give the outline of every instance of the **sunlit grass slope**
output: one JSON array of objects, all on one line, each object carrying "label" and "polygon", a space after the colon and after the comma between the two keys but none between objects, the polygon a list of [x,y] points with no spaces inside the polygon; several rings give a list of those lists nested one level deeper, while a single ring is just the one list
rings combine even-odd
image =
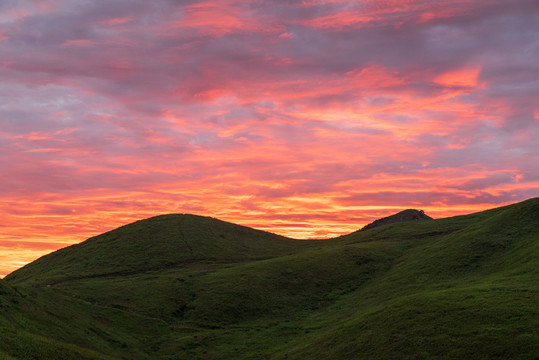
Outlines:
[{"label": "sunlit grass slope", "polygon": [[[2,326],[21,333],[20,339],[31,338],[30,348],[39,348],[42,342],[66,353],[64,359],[79,358],[69,351],[87,351],[86,358],[171,359],[508,359],[538,359],[539,345],[539,199],[532,199],[521,203],[466,216],[392,224],[354,233],[331,240],[302,242],[206,218],[184,215],[168,215],[134,223],[47,256],[6,277],[8,284],[0,282]],[[0,345],[0,351],[16,359],[35,358],[16,351],[17,346]],[[11,314],[18,314],[20,322],[5,321]]]}]

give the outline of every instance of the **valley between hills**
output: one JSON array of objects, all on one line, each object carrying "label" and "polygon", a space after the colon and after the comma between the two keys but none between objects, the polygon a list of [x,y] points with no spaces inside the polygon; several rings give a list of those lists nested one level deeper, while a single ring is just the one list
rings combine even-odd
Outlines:
[{"label": "valley between hills", "polygon": [[348,235],[326,240],[296,240],[206,217],[183,214],[163,215],[135,222],[44,256],[0,280],[0,359],[135,359],[489,359],[539,359],[539,198],[468,215],[433,220],[421,212],[410,211]]}]

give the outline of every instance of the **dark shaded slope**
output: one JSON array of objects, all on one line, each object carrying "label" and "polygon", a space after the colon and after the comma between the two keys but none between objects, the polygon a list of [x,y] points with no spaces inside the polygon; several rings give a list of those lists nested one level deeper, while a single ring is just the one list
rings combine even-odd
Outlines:
[{"label": "dark shaded slope", "polygon": [[375,221],[363,227],[361,230],[366,230],[385,225],[395,223],[414,221],[425,220],[431,220],[432,218],[424,213],[422,210],[408,209],[395,214],[390,216],[375,220]]},{"label": "dark shaded slope", "polygon": [[[142,329],[136,329],[137,324],[148,320],[141,317],[125,316],[115,313],[113,309],[106,309],[94,307],[86,303],[48,291],[39,291],[14,287],[0,280],[0,359],[48,359],[69,360],[73,359],[90,360],[111,360],[119,358],[106,355],[112,353],[138,356],[139,350],[128,351],[118,348],[119,339],[128,343],[136,343],[139,348],[142,337],[149,335]],[[126,323],[131,326],[125,328]]]},{"label": "dark shaded slope", "polygon": [[[262,260],[231,264],[225,267],[216,267],[212,265],[170,269],[165,271],[154,271],[138,275],[68,280],[52,287],[56,291],[71,295],[104,306],[109,306],[156,317],[171,323],[188,323],[203,327],[220,327],[254,321],[258,322],[291,319],[304,315],[306,310],[313,311],[328,305],[340,294],[349,293],[388,269],[399,252],[387,246],[332,246],[328,244],[291,255]],[[150,302],[148,300],[148,289],[152,289]]]},{"label": "dark shaded slope", "polygon": [[9,300],[13,297],[14,293],[14,291],[4,280],[0,279],[0,309],[6,307],[9,302]]},{"label": "dark shaded slope", "polygon": [[41,285],[58,283],[67,279],[93,277],[109,275],[126,275],[153,270],[164,269],[176,266],[184,266],[198,262],[235,262],[256,259],[268,258],[292,253],[308,245],[310,242],[299,241],[207,217],[179,215],[164,215],[138,221],[49,254],[6,276],[6,280],[17,284],[29,282]]}]

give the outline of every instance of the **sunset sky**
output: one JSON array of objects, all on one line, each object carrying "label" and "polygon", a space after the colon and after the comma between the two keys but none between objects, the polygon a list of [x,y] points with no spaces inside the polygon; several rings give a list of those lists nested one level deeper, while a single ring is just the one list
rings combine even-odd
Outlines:
[{"label": "sunset sky", "polygon": [[435,218],[474,212],[539,196],[539,1],[328,0],[212,0],[2,0],[0,10],[0,277],[48,252],[141,218],[167,213],[191,213],[213,217],[298,238],[324,238],[353,231],[375,219],[408,208],[422,209]]}]

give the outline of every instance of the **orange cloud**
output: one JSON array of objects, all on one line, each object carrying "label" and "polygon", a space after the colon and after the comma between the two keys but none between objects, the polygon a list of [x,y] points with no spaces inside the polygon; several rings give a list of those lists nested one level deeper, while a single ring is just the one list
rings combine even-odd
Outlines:
[{"label": "orange cloud", "polygon": [[462,87],[466,87],[470,88],[478,86],[478,78],[481,71],[481,66],[476,66],[474,67],[468,67],[460,69],[453,71],[446,72],[437,76],[434,80],[435,83],[445,86],[454,87],[452,86]]}]

